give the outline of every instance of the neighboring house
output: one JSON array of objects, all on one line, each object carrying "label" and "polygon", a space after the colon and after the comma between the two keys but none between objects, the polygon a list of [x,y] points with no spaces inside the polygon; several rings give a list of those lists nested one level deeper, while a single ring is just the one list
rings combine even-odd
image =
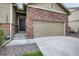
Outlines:
[{"label": "neighboring house", "polygon": [[10,35],[10,5],[12,4],[8,3],[0,3],[0,29],[2,29],[5,33],[5,35]]},{"label": "neighboring house", "polygon": [[[12,11],[13,9],[13,17],[12,21],[13,19],[12,26],[12,33],[14,36],[15,33],[24,32],[26,33],[26,37],[29,38],[38,37],[53,36],[62,36],[67,34],[68,20],[69,11],[61,4],[59,3],[30,3],[26,4],[23,4],[24,9],[20,8],[18,8],[17,4],[13,4]],[[22,6],[21,4],[20,6]]]},{"label": "neighboring house", "polygon": [[71,13],[68,18],[69,18],[68,21],[69,19],[68,25],[69,23],[70,31],[72,31],[78,33],[79,33],[79,8],[77,7],[73,8],[69,8],[69,9],[71,12]]}]

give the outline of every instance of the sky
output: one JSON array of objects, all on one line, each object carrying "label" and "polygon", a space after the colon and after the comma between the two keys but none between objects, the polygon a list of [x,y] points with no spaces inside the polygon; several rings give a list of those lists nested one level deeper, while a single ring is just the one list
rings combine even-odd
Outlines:
[{"label": "sky", "polygon": [[68,8],[75,7],[79,7],[79,3],[62,3]]}]

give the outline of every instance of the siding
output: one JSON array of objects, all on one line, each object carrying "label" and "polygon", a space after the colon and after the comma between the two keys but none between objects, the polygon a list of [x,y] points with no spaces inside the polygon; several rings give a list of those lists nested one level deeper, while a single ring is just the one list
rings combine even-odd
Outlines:
[{"label": "siding", "polygon": [[8,3],[0,3],[0,23],[9,23],[10,21],[10,4]]},{"label": "siding", "polygon": [[78,32],[79,30],[79,10],[76,10],[75,12],[74,10],[68,18],[69,22],[69,27],[71,27],[71,31]]},{"label": "siding", "polygon": [[33,3],[35,4],[31,3],[33,4],[28,4],[28,6],[34,7],[42,9],[45,9],[57,12],[67,14],[58,4],[54,3]]},{"label": "siding", "polygon": [[71,27],[71,31],[73,31],[78,32],[79,26],[79,21],[75,22],[70,22],[69,25]]},{"label": "siding", "polygon": [[53,10],[59,12],[66,13],[58,4],[53,4]]},{"label": "siding", "polygon": [[70,16],[69,17],[69,22],[79,20],[79,10],[72,12]]},{"label": "siding", "polygon": [[49,3],[36,3],[32,4],[29,4],[29,6],[36,7],[44,9],[51,9],[51,4]]},{"label": "siding", "polygon": [[15,24],[16,20],[16,12],[14,7],[12,7],[12,24]]}]

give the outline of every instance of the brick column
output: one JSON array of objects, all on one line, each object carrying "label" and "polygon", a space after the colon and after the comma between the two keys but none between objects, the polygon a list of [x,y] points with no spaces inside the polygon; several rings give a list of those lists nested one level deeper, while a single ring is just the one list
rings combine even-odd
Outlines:
[{"label": "brick column", "polygon": [[28,13],[27,15],[26,22],[26,34],[27,38],[33,38],[33,24],[32,15],[31,17]]},{"label": "brick column", "polygon": [[12,26],[12,31],[11,35],[12,33],[12,39],[13,37],[16,32],[16,27],[13,23],[11,26]]}]

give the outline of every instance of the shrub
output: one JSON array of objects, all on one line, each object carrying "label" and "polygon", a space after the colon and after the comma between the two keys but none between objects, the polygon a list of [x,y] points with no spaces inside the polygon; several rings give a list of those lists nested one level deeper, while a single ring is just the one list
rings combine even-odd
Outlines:
[{"label": "shrub", "polygon": [[29,51],[31,52],[27,52],[22,55],[24,56],[42,56],[44,55],[40,52],[42,51]]},{"label": "shrub", "polygon": [[4,34],[3,30],[0,29],[0,45],[3,43],[4,39]]}]

